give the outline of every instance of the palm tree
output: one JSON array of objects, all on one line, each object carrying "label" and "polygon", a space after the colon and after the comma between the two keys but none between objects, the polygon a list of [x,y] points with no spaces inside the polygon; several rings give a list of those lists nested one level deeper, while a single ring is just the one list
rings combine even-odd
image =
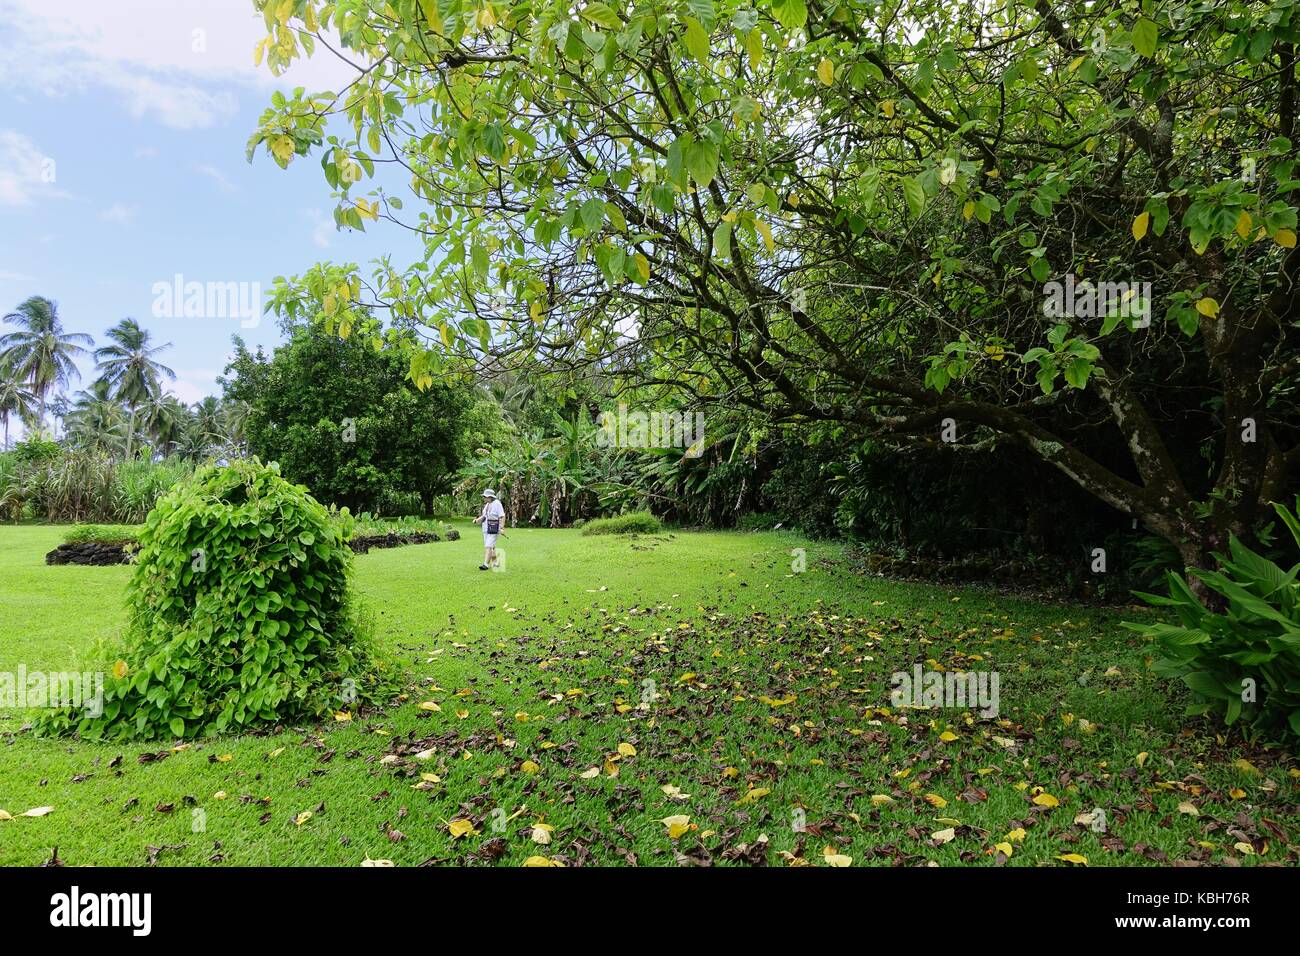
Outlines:
[{"label": "palm tree", "polygon": [[0,449],[7,448],[9,441],[9,424],[11,415],[17,414],[21,420],[31,416],[35,400],[35,396],[12,365],[0,356],[0,420],[3,424],[3,442]]},{"label": "palm tree", "polygon": [[110,384],[101,377],[95,381],[89,390],[79,391],[74,397],[72,405],[65,420],[67,436],[76,444],[85,447],[100,448],[113,452],[120,450],[125,438],[125,411],[122,405],[114,398]]},{"label": "palm tree", "polygon": [[105,334],[114,344],[96,349],[95,356],[103,377],[112,388],[114,397],[129,409],[130,417],[125,456],[130,459],[139,408],[160,391],[160,377],[164,375],[173,380],[176,374],[169,368],[155,361],[154,357],[171,346],[171,342],[158,346],[150,346],[151,333],[143,328],[132,318],[125,318]]},{"label": "palm tree", "polygon": [[144,426],[155,448],[165,457],[184,445],[193,426],[193,416],[189,408],[172,394],[159,391],[154,394],[143,407]]},{"label": "palm tree", "polygon": [[47,395],[53,387],[65,385],[80,376],[73,359],[78,355],[87,353],[94,343],[92,337],[83,333],[65,333],[58,315],[56,303],[44,297],[32,296],[3,318],[5,322],[18,325],[20,330],[0,336],[0,355],[16,372],[20,380],[27,384],[37,401],[37,421],[44,423]]}]

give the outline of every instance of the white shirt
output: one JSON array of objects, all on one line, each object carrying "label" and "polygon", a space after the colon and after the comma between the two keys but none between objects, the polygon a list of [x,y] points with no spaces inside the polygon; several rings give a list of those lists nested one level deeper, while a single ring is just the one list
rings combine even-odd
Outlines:
[{"label": "white shirt", "polygon": [[484,506],[482,513],[484,520],[483,525],[486,534],[487,520],[493,519],[500,520],[505,517],[504,509],[499,500],[494,499],[487,502]]}]

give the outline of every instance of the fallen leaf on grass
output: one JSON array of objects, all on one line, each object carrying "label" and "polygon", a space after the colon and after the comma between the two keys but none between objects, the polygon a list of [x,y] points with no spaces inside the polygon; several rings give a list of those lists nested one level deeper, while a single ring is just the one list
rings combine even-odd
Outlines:
[{"label": "fallen leaf on grass", "polygon": [[448,823],[448,829],[454,839],[459,839],[467,836],[480,834],[471,820],[461,818],[453,820]]},{"label": "fallen leaf on grass", "polygon": [[833,867],[850,867],[853,861],[852,857],[840,853],[833,847],[827,844],[823,851],[823,859],[826,865]]},{"label": "fallen leaf on grass", "polygon": [[524,867],[564,867],[563,863],[557,860],[549,859],[543,856],[535,855],[527,858],[523,864]]},{"label": "fallen leaf on grass", "polygon": [[1052,808],[1059,806],[1059,799],[1047,792],[1041,792],[1032,798],[1032,802],[1037,805]]},{"label": "fallen leaf on grass", "polygon": [[686,815],[673,815],[660,820],[667,828],[669,838],[675,840],[690,830],[690,817]]},{"label": "fallen leaf on grass", "polygon": [[1088,862],[1087,858],[1081,854],[1073,853],[1067,853],[1056,856],[1056,859],[1072,863],[1073,864],[1087,866]]}]

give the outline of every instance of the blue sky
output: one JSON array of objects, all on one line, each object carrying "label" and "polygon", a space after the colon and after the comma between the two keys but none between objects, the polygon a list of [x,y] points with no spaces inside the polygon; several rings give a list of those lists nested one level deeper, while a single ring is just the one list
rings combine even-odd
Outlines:
[{"label": "blue sky", "polygon": [[[295,275],[320,260],[365,262],[389,252],[401,263],[419,255],[418,243],[408,232],[388,223],[369,224],[367,234],[335,231],[332,218],[334,201],[315,157],[297,160],[283,171],[263,155],[246,164],[243,146],[275,88],[340,89],[352,71],[325,50],[279,79],[253,67],[252,50],[264,31],[248,0],[0,0],[0,245],[0,305],[6,313],[33,293],[55,299],[67,329],[96,335],[129,315],[151,330],[159,343],[173,342],[164,359],[178,374],[168,388],[187,403],[213,392],[236,333],[252,344],[274,345],[280,338],[273,316],[248,329],[236,318],[171,318],[154,316],[154,285],[181,274],[186,282],[259,283],[267,291],[275,275]],[[88,361],[80,386],[94,378]]]}]

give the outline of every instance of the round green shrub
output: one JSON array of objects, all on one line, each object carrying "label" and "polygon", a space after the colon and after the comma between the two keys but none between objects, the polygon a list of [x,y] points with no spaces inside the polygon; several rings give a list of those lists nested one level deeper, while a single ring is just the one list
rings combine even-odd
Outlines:
[{"label": "round green shrub", "polygon": [[371,696],[378,686],[367,642],[363,639],[348,591],[351,552],[346,543],[349,528],[310,496],[306,489],[282,479],[277,466],[252,460],[202,468],[163,497],[148,516],[139,536],[138,561],[127,592],[130,621],[120,658],[105,678],[102,713],[66,712],[47,720],[45,729],[94,737],[193,737],[211,733],[236,732],[264,724],[314,717]]}]

